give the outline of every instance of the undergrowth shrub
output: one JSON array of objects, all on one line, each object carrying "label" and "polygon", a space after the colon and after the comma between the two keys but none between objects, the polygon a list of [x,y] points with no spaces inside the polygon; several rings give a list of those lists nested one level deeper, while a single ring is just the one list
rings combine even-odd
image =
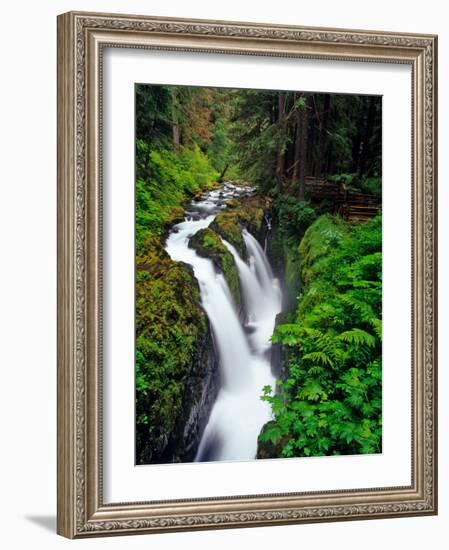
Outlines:
[{"label": "undergrowth shrub", "polygon": [[282,344],[288,359],[287,373],[284,379],[278,381],[278,391],[273,395],[270,386],[265,387],[262,399],[271,404],[274,420],[266,425],[259,437],[259,444],[269,444],[273,456],[285,457],[372,453],[380,453],[382,448],[382,368],[381,361],[382,343],[381,301],[382,293],[381,218],[377,217],[363,224],[355,226],[329,216],[321,216],[306,231],[299,248],[301,277],[303,285],[292,322],[276,327],[272,342]]}]

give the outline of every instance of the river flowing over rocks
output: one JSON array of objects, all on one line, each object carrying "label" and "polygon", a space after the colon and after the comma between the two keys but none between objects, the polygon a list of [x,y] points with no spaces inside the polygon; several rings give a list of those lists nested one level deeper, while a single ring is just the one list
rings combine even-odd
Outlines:
[{"label": "river flowing over rocks", "polygon": [[[242,304],[237,304],[224,275],[210,258],[201,256],[188,244],[195,234],[211,225],[218,213],[226,209],[226,201],[249,195],[255,190],[248,186],[239,186],[226,181],[220,188],[209,192],[200,200],[192,202],[187,209],[184,221],[172,227],[164,247],[171,259],[190,265],[200,288],[201,304],[206,313],[212,329],[215,346],[219,362],[219,387],[215,400],[209,408],[210,413],[199,441],[195,461],[233,460],[255,459],[257,451],[257,439],[261,429],[271,418],[271,407],[261,400],[262,388],[268,385],[274,389],[275,379],[270,366],[271,337],[275,324],[276,315],[281,311],[282,300],[279,282],[274,276],[264,250],[256,239],[247,229],[243,229],[244,255],[222,237],[223,244],[232,256],[238,275]],[[190,415],[198,418],[200,402],[208,400],[203,396]],[[186,423],[186,429],[195,423],[192,418]]]}]

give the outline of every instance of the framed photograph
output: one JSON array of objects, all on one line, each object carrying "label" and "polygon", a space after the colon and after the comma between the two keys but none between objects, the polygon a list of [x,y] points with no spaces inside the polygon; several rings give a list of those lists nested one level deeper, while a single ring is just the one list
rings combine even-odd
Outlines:
[{"label": "framed photograph", "polygon": [[71,12],[58,17],[58,533],[69,538],[142,533],[437,514],[436,360],[436,272],[437,36],[427,35]]}]

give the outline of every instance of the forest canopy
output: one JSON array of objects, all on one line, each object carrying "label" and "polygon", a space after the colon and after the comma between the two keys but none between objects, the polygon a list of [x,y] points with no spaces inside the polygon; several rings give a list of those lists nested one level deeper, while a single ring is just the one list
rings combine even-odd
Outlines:
[{"label": "forest canopy", "polygon": [[281,190],[290,190],[292,185],[302,197],[304,178],[308,176],[327,177],[346,175],[358,186],[368,179],[381,178],[381,112],[382,102],[380,96],[343,95],[260,90],[138,85],[136,89],[136,139],[150,145],[152,150],[166,148],[177,152],[182,148],[193,149],[197,147],[206,155],[214,169],[220,172],[222,177],[230,170],[266,190],[276,186]]}]

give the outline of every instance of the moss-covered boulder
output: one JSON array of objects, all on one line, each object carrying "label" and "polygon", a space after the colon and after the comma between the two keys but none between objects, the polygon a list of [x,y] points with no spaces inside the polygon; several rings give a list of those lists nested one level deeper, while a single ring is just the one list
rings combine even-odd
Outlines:
[{"label": "moss-covered boulder", "polygon": [[245,197],[238,199],[231,199],[227,201],[227,209],[216,216],[210,227],[236,248],[239,253],[242,257],[246,257],[246,250],[242,235],[242,230],[246,227],[257,239],[262,240],[263,234],[265,229],[264,218],[265,214],[271,209],[271,200],[265,196],[259,195],[254,195],[249,197]]},{"label": "moss-covered boulder", "polygon": [[249,198],[242,202],[242,206],[238,209],[237,214],[241,225],[247,228],[254,236],[259,237],[264,226],[264,217],[265,213],[270,207],[270,201],[264,197],[258,195]]},{"label": "moss-covered boulder", "polygon": [[222,272],[228,284],[234,299],[237,308],[240,308],[242,300],[239,279],[237,269],[233,257],[223,243],[219,235],[212,228],[205,228],[196,233],[189,242],[189,246],[194,249],[200,256],[211,259],[216,267]]},{"label": "moss-covered boulder", "polygon": [[149,237],[142,245],[136,257],[136,449],[137,463],[141,464],[194,459],[200,438],[217,392],[217,362],[210,328],[205,314],[200,305],[199,287],[190,267],[182,263],[171,260],[157,237]]},{"label": "moss-covered boulder", "polygon": [[233,199],[228,199],[225,204],[226,204],[227,209],[229,210],[237,208],[241,205],[241,202],[237,199],[231,198]]},{"label": "moss-covered boulder", "polygon": [[172,207],[167,209],[167,212],[164,220],[165,224],[165,227],[170,227],[175,224],[184,221],[185,211],[183,207]]},{"label": "moss-covered boulder", "polygon": [[245,255],[245,246],[242,234],[242,226],[240,225],[238,215],[236,211],[225,211],[218,214],[215,218],[210,227],[236,248],[240,255]]},{"label": "moss-covered boulder", "polygon": [[298,248],[299,253],[301,278],[304,285],[308,285],[315,278],[321,266],[320,259],[328,262],[329,254],[340,246],[342,240],[351,233],[351,226],[338,217],[326,214],[319,217],[307,230]]}]

